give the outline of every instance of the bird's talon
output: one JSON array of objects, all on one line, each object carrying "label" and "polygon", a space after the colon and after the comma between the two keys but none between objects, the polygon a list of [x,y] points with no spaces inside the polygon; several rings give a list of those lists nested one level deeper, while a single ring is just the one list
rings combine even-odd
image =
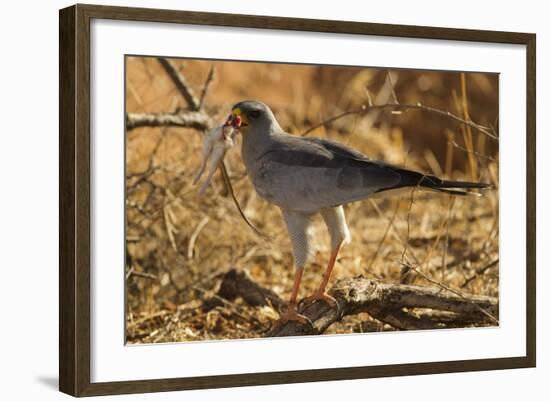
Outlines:
[{"label": "bird's talon", "polygon": [[303,305],[308,306],[314,303],[319,300],[319,301],[323,301],[327,303],[330,307],[335,307],[339,308],[339,305],[335,298],[325,292],[317,292],[312,295],[304,298],[300,301],[300,305]]},{"label": "bird's talon", "polygon": [[295,321],[305,325],[306,324],[310,326],[315,329],[315,327],[313,323],[308,317],[298,313],[296,304],[292,304],[287,306],[285,311],[281,314],[278,320],[274,322],[273,328],[275,329],[282,326],[290,321]]}]

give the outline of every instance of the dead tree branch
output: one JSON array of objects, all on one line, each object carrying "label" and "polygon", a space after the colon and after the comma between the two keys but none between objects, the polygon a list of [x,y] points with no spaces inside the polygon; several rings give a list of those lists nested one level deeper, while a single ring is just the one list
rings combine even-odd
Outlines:
[{"label": "dead tree branch", "polygon": [[[343,279],[336,282],[329,292],[338,301],[338,307],[331,307],[323,301],[300,307],[299,312],[311,320],[312,326],[292,321],[272,329],[266,336],[291,336],[323,333],[332,324],[341,320],[344,316],[365,313],[380,321],[388,324],[399,330],[405,330],[459,327],[466,325],[484,325],[493,324],[486,315],[480,312],[480,308],[493,316],[498,316],[498,299],[493,297],[473,295],[460,296],[437,287],[407,285],[386,283],[361,277]],[[239,296],[250,305],[255,306],[272,305],[278,309],[286,303],[272,291],[263,287],[254,281],[246,272],[232,269],[223,275],[217,295],[228,300],[232,300]],[[205,303],[207,309],[216,306],[211,300]]]},{"label": "dead tree branch", "polygon": [[178,70],[175,64],[170,60],[165,58],[159,57],[157,59],[162,66],[170,77],[179,91],[188,103],[189,107],[192,111],[197,111],[200,107],[200,102],[195,95],[194,92],[187,82],[185,78]]},{"label": "dead tree branch", "polygon": [[209,128],[211,123],[210,117],[204,113],[193,111],[177,111],[173,113],[126,113],[126,126],[127,130],[130,130],[141,127],[165,127],[170,126],[174,127],[193,128],[199,130],[204,130]]}]

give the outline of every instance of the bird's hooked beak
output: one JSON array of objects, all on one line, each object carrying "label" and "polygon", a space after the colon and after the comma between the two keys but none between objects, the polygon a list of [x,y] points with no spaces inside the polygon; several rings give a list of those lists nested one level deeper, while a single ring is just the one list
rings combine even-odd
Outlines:
[{"label": "bird's hooked beak", "polygon": [[238,108],[234,108],[225,123],[224,126],[232,126],[233,128],[238,130],[243,127],[248,127],[248,119],[247,121],[245,114]]}]

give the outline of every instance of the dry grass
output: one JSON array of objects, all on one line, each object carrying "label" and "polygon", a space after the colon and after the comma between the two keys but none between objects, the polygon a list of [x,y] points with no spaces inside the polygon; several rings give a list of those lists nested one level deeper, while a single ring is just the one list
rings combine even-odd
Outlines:
[{"label": "dry grass", "polygon": [[[246,177],[237,146],[225,156],[233,185],[246,214],[259,229],[270,234],[272,241],[262,240],[249,229],[240,217],[231,199],[220,194],[222,183],[218,174],[203,198],[191,183],[200,161],[201,136],[197,131],[177,128],[140,128],[127,132],[127,339],[129,343],[146,343],[259,337],[267,330],[277,314],[271,307],[253,308],[237,300],[204,313],[201,309],[202,300],[212,296],[219,282],[216,276],[234,266],[247,269],[255,280],[286,298],[291,290],[293,271],[289,242],[280,211],[257,196]],[[498,296],[498,195],[497,189],[479,197],[459,197],[415,191],[413,204],[410,191],[397,198],[357,202],[345,207],[353,241],[342,249],[332,280],[359,275],[395,282],[429,284],[423,277],[400,267],[403,253],[417,263],[420,271],[445,285],[468,293]],[[367,91],[376,104],[391,102],[393,97],[386,70],[177,60],[191,86],[199,93],[213,64],[217,73],[205,100],[205,110],[221,122],[232,104],[242,99],[259,99],[270,105],[284,128],[298,134],[323,119],[367,102]],[[376,111],[363,116],[347,117],[309,134],[335,139],[376,158],[450,178],[482,180],[498,185],[498,142],[451,120],[420,111],[410,111],[395,115],[388,111]],[[498,114],[498,76],[489,74],[464,74],[416,71],[391,71],[397,99],[405,104],[418,102],[445,110],[487,126],[495,125]],[[127,63],[127,111],[151,112],[170,111],[187,106],[155,58],[128,58]],[[300,297],[310,294],[320,282],[328,257],[328,237],[321,220],[317,219],[311,234],[315,239],[315,252],[304,273]],[[355,315],[332,326],[328,333],[370,332],[393,329],[365,315]]]}]

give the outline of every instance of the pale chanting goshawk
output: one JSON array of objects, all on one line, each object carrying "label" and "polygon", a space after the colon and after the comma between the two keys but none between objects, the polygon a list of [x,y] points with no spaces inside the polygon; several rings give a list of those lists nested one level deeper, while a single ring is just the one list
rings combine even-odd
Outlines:
[{"label": "pale chanting goshawk", "polygon": [[362,200],[379,193],[409,187],[434,190],[457,195],[467,194],[468,190],[488,188],[490,184],[470,182],[449,181],[370,159],[359,152],[337,142],[324,139],[295,136],[287,133],[282,129],[268,106],[258,101],[243,101],[235,104],[225,125],[231,125],[242,134],[242,157],[249,178],[258,194],[264,199],[280,208],[292,243],[295,269],[294,285],[287,309],[281,314],[278,325],[293,319],[304,323],[308,320],[297,312],[297,297],[302,274],[311,248],[307,233],[313,215],[320,213],[328,229],[331,241],[331,255],[321,283],[313,295],[304,298],[303,302],[310,303],[320,299],[335,306],[336,300],[325,292],[341,245],[350,241],[350,233],[346,222],[343,205],[352,202]]}]

